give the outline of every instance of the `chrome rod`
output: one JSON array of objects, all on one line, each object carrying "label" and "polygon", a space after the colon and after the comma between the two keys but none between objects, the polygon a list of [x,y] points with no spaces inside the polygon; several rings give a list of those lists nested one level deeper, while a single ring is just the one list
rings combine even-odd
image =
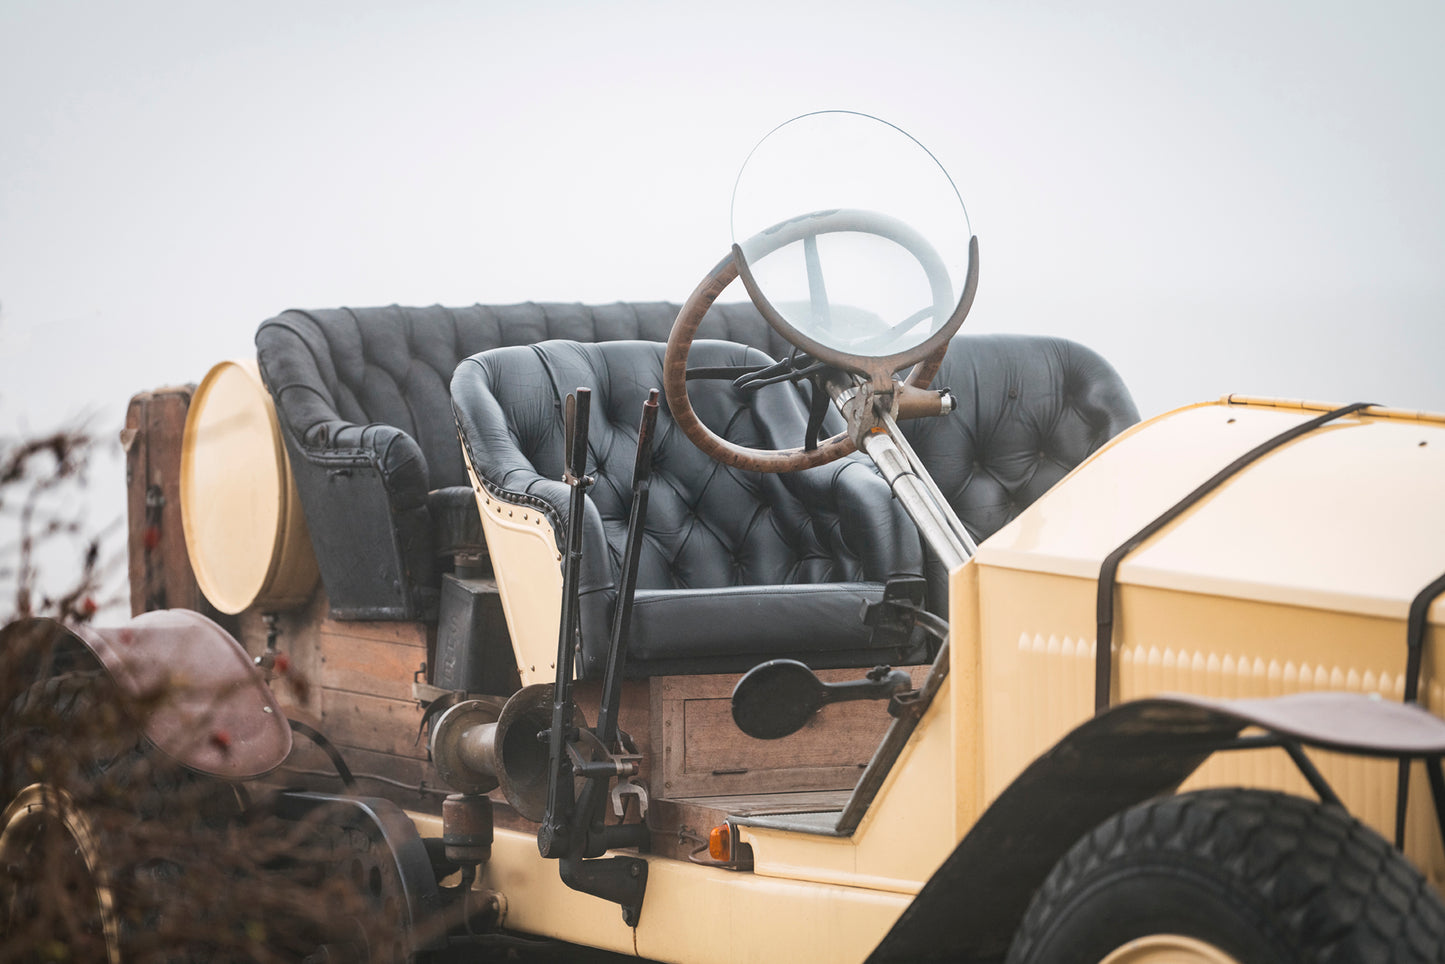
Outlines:
[{"label": "chrome rod", "polygon": [[879,396],[872,395],[867,384],[850,374],[834,370],[824,383],[859,449],[870,457],[917,528],[920,535],[949,571],[963,564],[976,552],[977,545],[931,478]]},{"label": "chrome rod", "polygon": [[942,508],[942,513],[965,550],[968,557],[972,557],[976,552],[978,546],[967,529],[922,463],[912,446],[891,415],[883,413],[882,420],[888,434],[907,459],[915,474],[927,488],[935,504]]},{"label": "chrome rod", "polygon": [[945,501],[940,505],[930,488],[908,463],[895,440],[885,433],[865,435],[861,446],[873,461],[918,529],[920,534],[949,571],[967,561],[976,549],[971,540],[960,539],[949,517],[954,514]]}]

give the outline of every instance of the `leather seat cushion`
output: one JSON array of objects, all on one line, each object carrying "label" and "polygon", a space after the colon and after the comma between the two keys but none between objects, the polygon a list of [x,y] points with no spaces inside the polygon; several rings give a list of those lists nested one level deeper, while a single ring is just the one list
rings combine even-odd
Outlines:
[{"label": "leather seat cushion", "polygon": [[861,621],[864,607],[881,599],[882,587],[875,583],[792,584],[782,593],[777,586],[739,586],[698,590],[639,590],[635,596],[628,658],[631,675],[663,674],[671,672],[708,673],[742,672],[768,659],[797,658],[815,669],[887,662],[917,661],[921,654],[912,646],[887,653],[870,644],[870,629]]}]

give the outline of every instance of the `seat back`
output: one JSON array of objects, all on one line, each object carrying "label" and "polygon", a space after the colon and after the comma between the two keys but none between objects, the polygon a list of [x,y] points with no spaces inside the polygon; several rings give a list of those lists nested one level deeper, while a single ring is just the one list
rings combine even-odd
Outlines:
[{"label": "seat back", "polygon": [[[680,307],[668,302],[598,304],[528,303],[504,306],[347,308],[318,310],[289,310],[263,323],[257,334],[258,355],[268,384],[273,387],[279,411],[303,443],[324,445],[325,428],[337,421],[359,425],[382,423],[400,428],[419,444],[433,489],[468,484],[450,413],[449,384],[454,367],[464,358],[492,348],[558,339],[591,342],[639,339],[665,341]],[[749,304],[716,305],[701,327],[704,335],[767,347],[782,341]]]},{"label": "seat back", "polygon": [[[933,383],[933,388],[951,388],[959,408],[948,416],[904,422],[902,429],[948,502],[977,541],[982,542],[1020,513],[1104,443],[1140,419],[1137,409],[1119,373],[1095,351],[1066,339],[1033,335],[989,334],[956,337]],[[946,572],[930,558],[929,577],[931,605],[946,601]]]}]

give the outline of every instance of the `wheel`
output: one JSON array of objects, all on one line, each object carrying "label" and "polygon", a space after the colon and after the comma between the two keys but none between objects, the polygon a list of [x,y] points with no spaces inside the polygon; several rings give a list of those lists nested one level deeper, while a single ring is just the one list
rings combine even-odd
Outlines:
[{"label": "wheel", "polygon": [[1235,958],[1225,953],[1215,946],[1202,941],[1176,934],[1156,934],[1134,940],[1110,953],[1101,964],[1241,964]]},{"label": "wheel", "polygon": [[[268,806],[252,804],[243,786],[187,767],[145,736],[146,715],[164,694],[131,695],[72,637],[23,639],[0,634],[0,668],[18,668],[0,676],[0,956],[0,960],[185,961],[302,960],[329,947],[347,961],[400,960],[385,904],[397,890],[377,867],[375,840],[362,837],[360,855],[331,847],[330,827],[316,828],[277,816]],[[352,847],[355,834],[341,834],[343,842]]]},{"label": "wheel", "polygon": [[193,936],[224,902],[214,889],[201,901],[182,885],[195,883],[198,868],[215,874],[217,830],[240,815],[240,801],[233,787],[183,769],[156,750],[142,734],[140,721],[145,705],[126,696],[86,653],[65,654],[63,671],[28,682],[9,681],[17,693],[0,714],[0,786],[6,802],[0,822],[0,932],[21,958],[116,962],[129,959],[204,960],[215,955]]},{"label": "wheel", "polygon": [[[926,239],[900,221],[875,212],[841,209],[802,216],[769,228],[735,248],[733,254],[719,263],[689,296],[671,330],[664,360],[664,390],[673,419],[699,449],[718,461],[750,471],[775,472],[794,471],[825,464],[855,451],[855,442],[843,431],[819,442],[816,447],[768,451],[737,445],[713,433],[695,414],[687,394],[687,356],[699,325],[715,300],[742,272],[754,303],[779,333],[824,363],[843,369],[863,373],[877,383],[886,383],[896,371],[913,366],[902,384],[910,388],[926,388],[935,375],[951,338],[970,308],[977,283],[976,242],[970,245],[970,271],[957,306],[946,305],[937,299],[952,295],[947,270]],[[872,233],[898,243],[923,266],[935,304],[883,332],[885,336],[911,327],[926,315],[953,310],[948,322],[906,351],[876,357],[840,349],[814,337],[818,333],[798,330],[776,310],[750,280],[742,251],[755,258],[794,242],[815,242],[818,235],[834,232]],[[808,273],[815,297],[825,300],[820,269]]]},{"label": "wheel", "polygon": [[105,961],[115,964],[121,960],[120,925],[111,878],[104,862],[99,832],[67,793],[55,787],[35,783],[18,793],[0,816],[0,929],[12,948],[43,949],[54,960]]},{"label": "wheel", "polygon": [[1111,818],[1078,843],[1060,860],[1035,896],[1009,950],[1007,964],[1174,964],[1307,964],[1311,962],[1380,962],[1384,964],[1421,964],[1445,960],[1445,905],[1421,874],[1382,838],[1340,809],[1284,794],[1256,790],[1207,790],[1149,802]]}]

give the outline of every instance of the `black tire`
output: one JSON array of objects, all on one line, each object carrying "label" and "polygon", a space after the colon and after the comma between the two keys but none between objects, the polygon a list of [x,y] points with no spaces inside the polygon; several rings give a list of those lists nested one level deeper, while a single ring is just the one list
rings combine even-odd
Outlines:
[{"label": "black tire", "polygon": [[1007,957],[1008,964],[1096,964],[1129,942],[1161,934],[1193,938],[1243,964],[1295,964],[1361,962],[1420,964],[1445,960],[1445,905],[1418,870],[1380,836],[1340,809],[1284,794],[1258,790],[1230,789],[1201,791],[1153,801],[1118,814],[1081,840],[1060,860],[1033,899]]}]

